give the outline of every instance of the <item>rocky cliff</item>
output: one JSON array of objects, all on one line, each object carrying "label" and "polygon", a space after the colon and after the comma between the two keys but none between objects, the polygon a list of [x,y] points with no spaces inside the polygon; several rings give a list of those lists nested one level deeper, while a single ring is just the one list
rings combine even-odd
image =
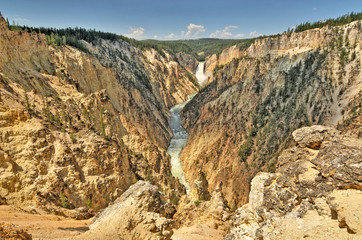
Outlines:
[{"label": "rocky cliff", "polygon": [[249,202],[237,210],[233,218],[233,227],[230,233],[226,236],[224,240],[240,239],[358,239],[362,238],[362,227],[360,219],[362,206],[361,198],[362,192],[361,166],[362,162],[362,140],[343,136],[336,129],[322,126],[313,126],[299,129],[292,133],[297,146],[284,151],[279,158],[276,173],[258,173],[251,183],[251,189],[249,197]]},{"label": "rocky cliff", "polygon": [[171,175],[166,149],[172,136],[172,132],[168,123],[170,116],[169,107],[185,100],[188,94],[195,92],[199,86],[188,71],[176,61],[175,57],[165,53],[164,57],[152,49],[141,51],[123,40],[109,41],[100,39],[91,43],[83,42],[88,54],[68,46],[54,48],[47,45],[45,35],[34,33],[9,31],[4,18],[0,17],[0,136],[0,160],[1,168],[0,193],[2,201],[11,204],[25,204],[36,205],[50,211],[72,215],[65,209],[83,207],[98,210],[106,206],[117,198],[133,183],[140,179],[146,179],[161,186],[166,193],[179,195],[185,190]]},{"label": "rocky cliff", "polygon": [[277,159],[283,149],[291,145],[291,132],[299,127],[315,124],[322,124],[335,126],[352,136],[361,137],[361,96],[362,83],[361,66],[361,33],[362,29],[361,20],[341,27],[327,27],[269,38],[259,39],[241,54],[240,58],[234,58],[230,54],[231,62],[215,69],[213,82],[203,89],[187,104],[182,113],[184,125],[190,136],[181,156],[188,181],[192,182],[197,178],[199,170],[203,172],[208,183],[207,191],[212,192],[221,181],[223,185],[223,192],[231,207],[239,206],[248,201],[249,184],[253,176],[261,170],[274,171]]},{"label": "rocky cliff", "polygon": [[205,60],[205,72],[209,77],[207,83],[207,84],[211,83],[214,79],[214,75],[213,74],[214,70],[218,68],[222,68],[224,65],[229,63],[234,59],[236,59],[246,54],[241,49],[235,45],[233,46],[225,49],[221,52],[219,56],[215,54],[208,56]]}]

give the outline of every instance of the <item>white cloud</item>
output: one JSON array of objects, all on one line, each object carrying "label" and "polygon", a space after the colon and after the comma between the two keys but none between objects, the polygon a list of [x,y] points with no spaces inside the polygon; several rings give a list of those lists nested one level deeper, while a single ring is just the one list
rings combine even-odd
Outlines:
[{"label": "white cloud", "polygon": [[144,28],[140,27],[137,28],[129,27],[129,34],[124,35],[130,38],[134,38],[138,39],[145,38],[144,32]]},{"label": "white cloud", "polygon": [[256,30],[251,32],[250,31],[249,36],[253,37],[257,37],[262,35],[258,33],[257,32]]},{"label": "white cloud", "polygon": [[165,37],[168,39],[175,39],[179,37],[175,34],[173,33],[172,33],[171,33]]},{"label": "white cloud", "polygon": [[154,39],[158,39],[160,37],[158,35],[154,35],[153,38]]},{"label": "white cloud", "polygon": [[314,11],[315,11],[319,10],[316,8],[311,9]]},{"label": "white cloud", "polygon": [[239,26],[230,25],[228,26],[227,26],[222,30],[218,30],[211,34],[210,35],[211,38],[230,38],[234,37],[239,38],[245,36],[244,34],[239,34],[233,35],[232,31],[239,28],[237,27]]},{"label": "white cloud", "polygon": [[187,26],[187,28],[188,30],[184,36],[187,38],[197,37],[199,35],[205,32],[206,30],[206,28],[204,26],[200,25],[192,24],[192,23]]}]

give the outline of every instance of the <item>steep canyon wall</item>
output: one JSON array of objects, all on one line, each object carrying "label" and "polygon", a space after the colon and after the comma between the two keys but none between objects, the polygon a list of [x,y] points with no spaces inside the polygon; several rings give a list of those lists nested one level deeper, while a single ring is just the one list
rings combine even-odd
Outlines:
[{"label": "steep canyon wall", "polygon": [[326,27],[298,33],[285,34],[276,37],[257,39],[245,52],[235,48],[224,50],[219,57],[210,57],[205,66],[213,73],[213,80],[183,109],[184,126],[190,135],[188,143],[182,153],[187,180],[192,183],[201,170],[208,183],[207,191],[211,192],[222,182],[223,191],[231,207],[239,206],[247,201],[251,177],[261,170],[274,171],[278,155],[284,149],[292,144],[290,133],[298,127],[319,124],[335,126],[350,136],[361,137],[361,100],[362,78],[361,71],[361,20],[341,27]]}]

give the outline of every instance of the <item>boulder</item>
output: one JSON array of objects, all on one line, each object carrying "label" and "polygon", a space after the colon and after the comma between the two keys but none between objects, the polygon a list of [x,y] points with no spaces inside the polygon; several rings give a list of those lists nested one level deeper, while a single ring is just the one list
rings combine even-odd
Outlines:
[{"label": "boulder", "polygon": [[95,219],[94,223],[90,226],[90,230],[77,238],[78,239],[125,239],[144,240],[148,239],[167,240],[171,239],[173,232],[171,228],[173,221],[168,214],[172,208],[172,207],[162,200],[161,195],[156,186],[144,181],[139,181],[133,185],[125,192],[111,205],[102,211],[100,213]]},{"label": "boulder", "polygon": [[277,173],[260,173],[253,178],[251,185],[251,190],[249,196],[249,202],[237,210],[232,220],[233,226],[230,233],[223,239],[227,240],[240,239],[362,239],[361,213],[362,205],[362,178],[362,139],[343,137],[336,129],[322,126],[314,126],[298,129],[292,133],[298,145],[284,151],[279,158]]}]

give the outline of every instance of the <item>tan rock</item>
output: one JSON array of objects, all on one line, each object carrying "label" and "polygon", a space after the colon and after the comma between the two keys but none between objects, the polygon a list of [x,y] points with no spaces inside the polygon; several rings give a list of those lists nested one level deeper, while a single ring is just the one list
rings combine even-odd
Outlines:
[{"label": "tan rock", "polygon": [[171,228],[173,220],[166,217],[165,210],[168,207],[166,203],[162,201],[160,192],[159,192],[157,187],[143,181],[139,181],[133,185],[125,192],[111,205],[100,213],[96,218],[89,231],[78,237],[75,239],[135,239],[133,240],[153,239],[166,240],[171,239],[173,232]]},{"label": "tan rock", "polygon": [[302,147],[307,147],[313,149],[319,149],[322,142],[325,141],[338,140],[339,136],[339,131],[333,128],[319,125],[315,125],[311,127],[306,127],[296,130],[292,133],[293,135],[294,140]]},{"label": "tan rock", "polygon": [[[347,138],[334,129],[315,126],[296,130],[299,141],[305,143],[291,149],[286,150],[280,157],[283,162],[282,166],[278,169],[276,174],[264,173],[257,174],[252,181],[249,197],[249,202],[237,210],[232,219],[233,226],[230,233],[223,239],[227,240],[240,239],[354,239],[360,239],[362,235],[361,215],[362,203],[362,192],[358,190],[362,184],[356,180],[360,174],[358,167],[353,171],[349,171],[351,165],[359,166],[361,160],[360,156],[362,146],[359,139]],[[315,139],[321,139],[321,147],[316,154],[311,155],[308,144]],[[323,172],[329,173],[326,177],[322,177]],[[323,129],[323,137],[319,129]]]},{"label": "tan rock", "polygon": [[19,228],[19,227],[12,224],[0,224],[0,237],[3,239],[22,240],[29,240],[33,239],[31,234],[28,233],[22,229]]},{"label": "tan rock", "polygon": [[331,208],[332,214],[335,214],[338,219],[340,227],[346,227],[350,232],[357,233],[362,236],[362,200],[362,192],[358,190],[352,189],[345,190],[335,190],[329,195],[328,199],[328,203]]}]

